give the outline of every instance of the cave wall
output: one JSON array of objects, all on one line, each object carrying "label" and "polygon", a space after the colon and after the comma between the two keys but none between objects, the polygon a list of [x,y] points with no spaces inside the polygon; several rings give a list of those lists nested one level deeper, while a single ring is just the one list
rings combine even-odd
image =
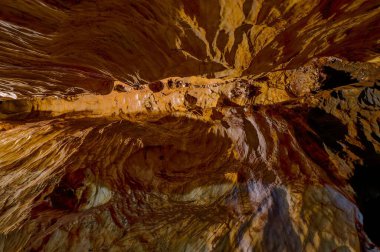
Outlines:
[{"label": "cave wall", "polygon": [[380,158],[380,74],[379,61],[380,7],[377,1],[262,1],[258,0],[156,1],[5,0],[0,2],[0,251],[345,251],[377,251],[380,240],[377,230],[379,205],[378,167]]}]

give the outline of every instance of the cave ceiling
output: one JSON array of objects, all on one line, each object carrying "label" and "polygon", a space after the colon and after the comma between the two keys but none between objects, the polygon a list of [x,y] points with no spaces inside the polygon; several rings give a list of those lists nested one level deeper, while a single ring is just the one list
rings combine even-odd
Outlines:
[{"label": "cave ceiling", "polygon": [[0,0],[0,251],[379,251],[380,161],[380,3],[375,0],[283,0],[132,0]]}]

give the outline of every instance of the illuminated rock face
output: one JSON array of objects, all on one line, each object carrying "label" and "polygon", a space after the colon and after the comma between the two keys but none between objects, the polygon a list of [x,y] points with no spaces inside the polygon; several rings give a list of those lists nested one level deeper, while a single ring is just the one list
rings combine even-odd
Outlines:
[{"label": "illuminated rock face", "polygon": [[380,7],[376,1],[283,1],[276,3],[255,0],[185,1],[12,1],[4,0],[0,5],[0,251],[323,251],[377,251],[380,238],[378,234],[380,141],[380,71],[379,67]]}]

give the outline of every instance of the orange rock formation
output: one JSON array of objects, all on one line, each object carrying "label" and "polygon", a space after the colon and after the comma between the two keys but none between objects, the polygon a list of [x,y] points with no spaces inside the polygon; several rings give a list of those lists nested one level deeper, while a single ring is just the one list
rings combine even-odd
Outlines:
[{"label": "orange rock formation", "polygon": [[337,0],[285,1],[241,0],[176,1],[172,0],[149,1],[39,0],[34,1],[4,0],[0,2],[0,251],[378,251],[379,204],[380,126],[380,6],[376,0],[341,1]]}]

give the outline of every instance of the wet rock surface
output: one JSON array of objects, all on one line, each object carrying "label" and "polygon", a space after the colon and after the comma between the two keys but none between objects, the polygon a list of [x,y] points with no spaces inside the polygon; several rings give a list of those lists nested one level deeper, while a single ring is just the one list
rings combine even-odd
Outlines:
[{"label": "wet rock surface", "polygon": [[275,4],[269,1],[84,1],[50,1],[1,1],[0,9],[0,251],[378,251],[380,240],[378,232],[379,223],[380,105],[379,30],[380,6],[374,1],[285,1]]}]

